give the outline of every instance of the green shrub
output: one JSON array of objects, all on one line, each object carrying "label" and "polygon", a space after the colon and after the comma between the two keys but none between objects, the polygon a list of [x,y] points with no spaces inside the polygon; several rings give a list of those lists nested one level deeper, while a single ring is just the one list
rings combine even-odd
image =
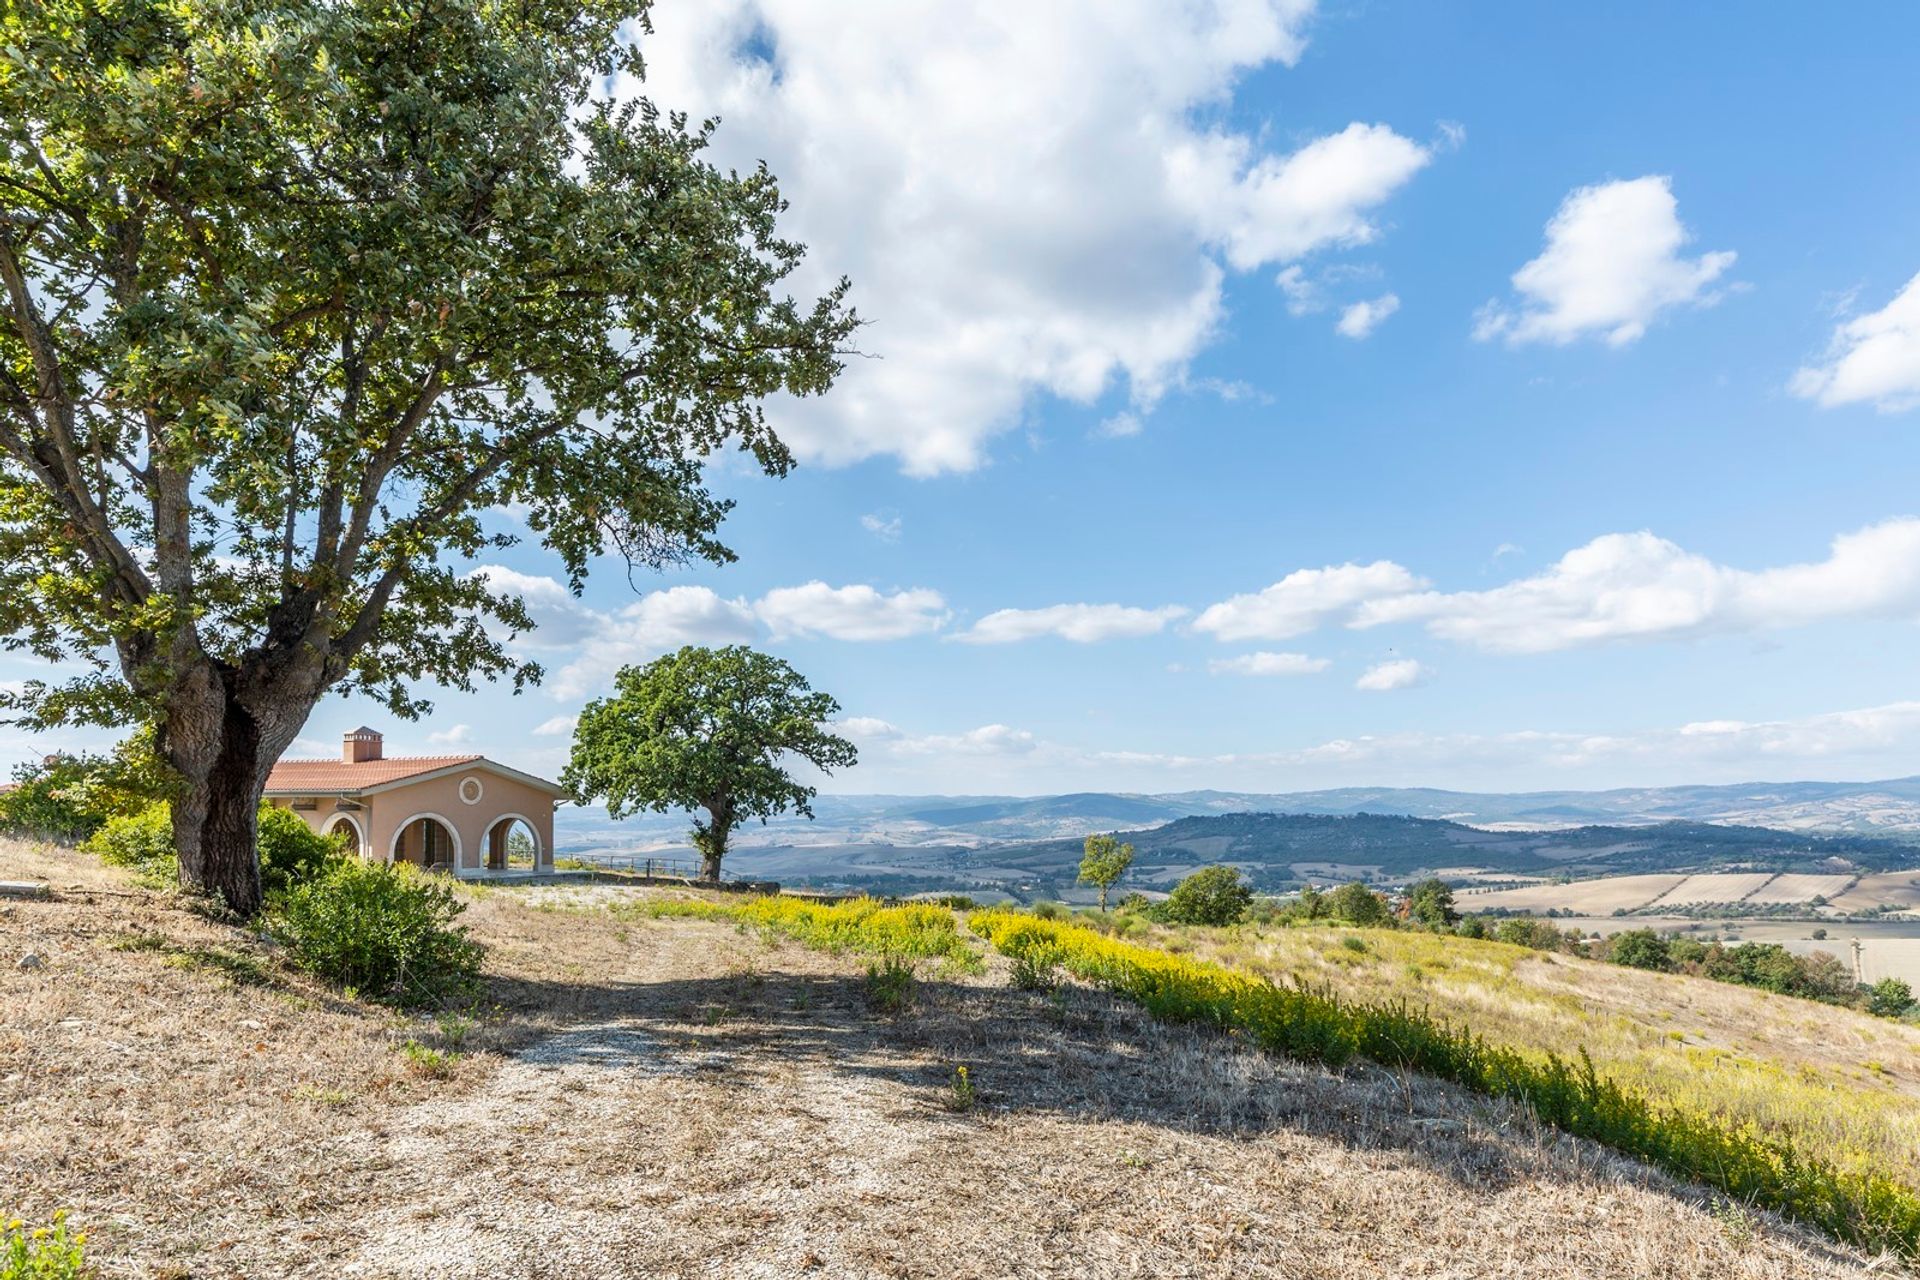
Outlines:
[{"label": "green shrub", "polygon": [[1058,966],[1065,957],[1061,948],[1037,945],[1022,950],[1011,957],[1011,982],[1017,989],[1032,991],[1050,991],[1058,985]]},{"label": "green shrub", "polygon": [[1183,879],[1170,894],[1164,907],[1167,920],[1174,923],[1217,926],[1237,923],[1245,914],[1252,901],[1252,892],[1241,880],[1238,870],[1228,865],[1202,868]]},{"label": "green shrub", "polygon": [[110,818],[86,840],[83,848],[111,865],[134,868],[149,879],[171,880],[177,877],[177,861],[169,807],[163,802],[150,805],[136,814]]},{"label": "green shrub", "polygon": [[[268,893],[283,891],[296,882],[318,875],[345,848],[340,840],[315,833],[300,816],[291,811],[263,804],[258,816],[258,850],[263,886]],[[109,818],[82,846],[111,865],[136,868],[147,880],[171,882],[177,878],[177,860],[169,806],[165,801],[151,804],[134,814]]]},{"label": "green shrub", "polygon": [[85,1234],[69,1232],[64,1211],[54,1214],[53,1226],[29,1229],[18,1218],[6,1223],[0,1233],[0,1280],[77,1280],[89,1274],[84,1258]]},{"label": "green shrub", "polygon": [[966,1065],[957,1065],[951,1081],[948,1103],[950,1109],[959,1112],[970,1112],[977,1104],[978,1098],[977,1091]]},{"label": "green shrub", "polygon": [[1427,878],[1409,887],[1407,891],[1408,917],[1415,923],[1437,931],[1444,931],[1453,927],[1460,919],[1451,886],[1437,878]]},{"label": "green shrub", "polygon": [[1501,921],[1494,934],[1498,941],[1544,951],[1556,951],[1566,949],[1571,939],[1550,922],[1525,917],[1516,917]]},{"label": "green shrub", "polygon": [[1386,925],[1391,918],[1385,902],[1380,895],[1358,881],[1340,886],[1325,896],[1325,913],[1331,918],[1362,927]]},{"label": "green shrub", "polygon": [[1673,966],[1668,940],[1650,927],[1616,934],[1611,940],[1610,957],[1615,964],[1655,971],[1669,971]]},{"label": "green shrub", "polygon": [[117,745],[111,755],[58,753],[13,769],[14,788],[0,796],[0,830],[15,834],[77,843],[86,840],[113,818],[135,815],[168,793],[169,775],[154,753],[152,730],[139,730]]},{"label": "green shrub", "polygon": [[402,1045],[401,1050],[409,1072],[422,1078],[443,1080],[451,1077],[460,1056],[457,1051],[429,1047],[414,1040],[409,1040]]},{"label": "green shrub", "polygon": [[896,953],[888,953],[867,965],[866,978],[866,993],[869,1006],[876,1012],[891,1016],[901,1014],[912,1004],[916,986],[915,962],[912,958]]},{"label": "green shrub", "polygon": [[1911,986],[1903,979],[1888,977],[1874,984],[1868,989],[1868,1010],[1878,1016],[1899,1018],[1914,1008],[1915,1000]]},{"label": "green shrub", "polygon": [[313,878],[323,872],[335,858],[343,855],[346,848],[345,837],[325,836],[315,832],[299,815],[290,810],[263,804],[259,812],[257,844],[263,888],[268,893],[284,891],[297,882]]},{"label": "green shrub", "polygon": [[469,993],[477,985],[484,948],[456,921],[466,908],[448,885],[418,873],[405,864],[389,865],[352,858],[332,859],[317,877],[295,883],[270,901],[269,928],[300,966],[332,982],[377,999],[411,1005],[438,1002]]}]

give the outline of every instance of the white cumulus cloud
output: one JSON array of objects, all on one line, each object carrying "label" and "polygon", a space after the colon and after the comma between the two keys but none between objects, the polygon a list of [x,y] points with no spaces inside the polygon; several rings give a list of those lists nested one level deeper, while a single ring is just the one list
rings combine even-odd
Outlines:
[{"label": "white cumulus cloud", "polygon": [[969,643],[984,644],[1009,643],[1052,635],[1080,643],[1091,643],[1109,639],[1156,634],[1189,611],[1181,607],[1142,608],[1110,604],[1059,604],[1035,609],[1004,609],[988,614],[956,639]]},{"label": "white cumulus cloud", "polygon": [[1400,300],[1396,295],[1389,293],[1377,298],[1354,303],[1344,308],[1335,326],[1336,330],[1340,335],[1359,340],[1370,336],[1375,329],[1400,308]]},{"label": "white cumulus cloud", "polygon": [[997,723],[958,733],[912,733],[877,720],[878,733],[863,736],[842,722],[842,730],[861,740],[863,777],[896,791],[1018,790],[1022,793],[1098,789],[1154,792],[1205,786],[1270,791],[1326,786],[1378,785],[1385,778],[1399,785],[1510,791],[1518,788],[1644,786],[1674,781],[1749,781],[1755,778],[1856,777],[1920,771],[1920,702],[1908,701],[1787,719],[1713,719],[1600,734],[1569,728],[1523,728],[1503,731],[1364,734],[1253,751],[1198,754],[1055,741]]},{"label": "white cumulus cloud", "polygon": [[1681,253],[1692,237],[1680,220],[1669,177],[1649,176],[1578,188],[1568,195],[1547,226],[1545,250],[1514,273],[1511,281],[1520,298],[1513,307],[1490,302],[1478,316],[1475,336],[1483,340],[1498,336],[1513,344],[1540,342],[1563,344],[1585,337],[1599,337],[1614,347],[1637,341],[1660,313],[1675,306],[1712,304],[1719,296],[1709,288],[1736,260],[1733,251],[1716,251],[1689,258]]},{"label": "white cumulus cloud", "polygon": [[898,542],[903,532],[903,519],[897,514],[870,513],[860,516],[861,528],[881,541],[891,543]]},{"label": "white cumulus cloud", "polygon": [[1208,665],[1210,673],[1249,676],[1291,676],[1312,674],[1324,671],[1331,665],[1331,660],[1294,652],[1259,651],[1227,658],[1211,660]]},{"label": "white cumulus cloud", "polygon": [[888,751],[903,756],[1019,756],[1034,751],[1039,742],[1031,732],[994,722],[962,733],[914,735],[897,732],[879,739]]},{"label": "white cumulus cloud", "polygon": [[1366,691],[1385,692],[1409,688],[1424,682],[1428,674],[1427,669],[1415,659],[1398,659],[1380,662],[1368,668],[1355,682],[1355,688]]},{"label": "white cumulus cloud", "polygon": [[1837,327],[1824,361],[1800,369],[1790,384],[1793,392],[1827,407],[1870,402],[1883,412],[1901,411],[1920,405],[1920,274],[1915,276],[1883,309],[1845,321]]},{"label": "white cumulus cloud", "polygon": [[1286,156],[1256,154],[1253,140],[1243,135],[1215,134],[1186,143],[1174,152],[1171,163],[1179,191],[1187,197],[1194,220],[1225,246],[1228,263],[1242,271],[1293,260],[1327,246],[1354,246],[1372,242],[1380,233],[1370,214],[1431,160],[1431,151],[1382,125],[1355,123],[1338,133],[1320,138]]},{"label": "white cumulus cloud", "polygon": [[705,586],[682,585],[651,593],[611,614],[594,614],[595,629],[580,646],[574,659],[562,667],[550,685],[550,692],[558,698],[576,698],[602,689],[621,666],[645,662],[688,644],[724,644],[752,642],[758,633],[753,612],[743,600],[724,598]]},{"label": "white cumulus cloud", "polygon": [[818,580],[799,586],[773,589],[754,603],[754,614],[769,627],[775,639],[818,636],[841,640],[862,641],[895,640],[940,629],[950,616],[940,593],[922,587],[885,594],[865,584],[834,588]]},{"label": "white cumulus cloud", "polygon": [[1292,638],[1331,623],[1350,621],[1356,609],[1368,601],[1415,592],[1428,584],[1402,566],[1382,559],[1366,565],[1353,563],[1296,571],[1258,593],[1238,595],[1205,609],[1195,620],[1193,628],[1225,641]]},{"label": "white cumulus cloud", "polygon": [[484,579],[495,593],[520,597],[536,624],[536,630],[515,638],[514,644],[517,649],[538,651],[572,648],[586,640],[599,626],[597,615],[574,596],[564,583],[548,576],[526,573],[503,566],[490,564],[475,567],[465,576]]},{"label": "white cumulus cloud", "polygon": [[799,289],[817,291],[846,273],[867,326],[857,342],[878,359],[854,361],[828,398],[775,405],[775,424],[805,458],[839,463],[890,453],[916,475],[979,466],[991,437],[1016,425],[1030,399],[1049,395],[1088,404],[1118,388],[1140,410],[1186,380],[1190,363],[1221,326],[1227,276],[1378,238],[1380,209],[1433,155],[1383,123],[1357,122],[1286,152],[1267,141],[1288,134],[1264,119],[1232,124],[1235,88],[1247,75],[1300,57],[1313,0],[1060,0],[1040,6],[1005,0],[955,6],[930,0],[713,0],[658,8],[642,45],[650,80],[613,89],[723,120],[714,147],[719,162],[744,168],[765,159],[792,205],[781,229],[810,248]]},{"label": "white cumulus cloud", "polygon": [[1415,593],[1365,602],[1354,617],[1359,627],[1417,619],[1435,635],[1493,651],[1538,652],[1631,638],[1666,638],[1725,631],[1772,629],[1832,619],[1920,617],[1920,519],[1899,517],[1835,538],[1826,559],[1751,571],[1725,566],[1649,532],[1607,534],[1571,551],[1543,572],[1484,591]]}]

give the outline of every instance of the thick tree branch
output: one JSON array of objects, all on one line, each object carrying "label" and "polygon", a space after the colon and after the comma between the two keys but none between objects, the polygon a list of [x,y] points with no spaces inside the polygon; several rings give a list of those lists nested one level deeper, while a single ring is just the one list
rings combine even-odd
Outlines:
[{"label": "thick tree branch", "polygon": [[33,362],[37,385],[33,393],[43,438],[37,440],[10,430],[0,437],[10,452],[30,469],[69,514],[82,534],[82,545],[95,565],[110,571],[118,593],[126,603],[139,605],[151,590],[150,582],[112,527],[86,480],[73,433],[73,406],[51,335],[39,313],[14,248],[5,236],[0,236],[0,281],[6,288],[13,323]]},{"label": "thick tree branch", "polygon": [[407,445],[445,389],[445,374],[451,362],[451,353],[444,352],[436,360],[407,409],[395,424],[378,452],[368,461],[357,490],[346,534],[330,568],[342,579],[351,578],[366,540],[373,513],[388,475],[404,454]]}]

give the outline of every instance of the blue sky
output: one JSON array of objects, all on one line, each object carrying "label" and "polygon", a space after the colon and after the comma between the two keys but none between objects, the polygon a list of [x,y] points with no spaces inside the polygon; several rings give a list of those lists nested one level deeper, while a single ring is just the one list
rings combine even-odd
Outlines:
[{"label": "blue sky", "polygon": [[[786,657],[842,701],[864,763],[827,784],[834,791],[1273,790],[1370,783],[1510,789],[1919,774],[1920,446],[1920,101],[1911,88],[1920,11],[1894,4],[1801,8],[1410,3],[937,5],[661,0],[646,93],[722,120],[718,153],[729,164],[766,158],[794,203],[789,226],[813,251],[801,290],[847,272],[868,327],[844,384],[819,402],[772,407],[805,465],[779,483],[718,463],[714,483],[740,503],[726,531],[740,563],[637,579],[607,563],[578,602],[555,590],[556,562],[527,546],[491,562],[549,624],[535,643],[551,674],[544,690],[443,695],[431,723],[390,727],[394,751],[460,744],[545,772],[565,758],[567,718],[616,668],[684,642],[750,640]],[[308,723],[312,750],[379,711],[333,698]],[[0,739],[16,758],[68,738]]]}]

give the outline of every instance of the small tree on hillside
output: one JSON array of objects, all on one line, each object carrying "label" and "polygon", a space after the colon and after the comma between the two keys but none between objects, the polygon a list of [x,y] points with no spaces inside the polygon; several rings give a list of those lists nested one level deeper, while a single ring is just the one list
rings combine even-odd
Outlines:
[{"label": "small tree on hillside", "polygon": [[1382,897],[1362,883],[1352,882],[1338,887],[1326,896],[1326,909],[1329,916],[1357,926],[1378,926],[1386,923],[1390,918],[1387,906]]},{"label": "small tree on hillside", "polygon": [[1079,868],[1079,882],[1097,886],[1100,894],[1100,911],[1106,912],[1110,890],[1125,874],[1134,859],[1134,846],[1129,843],[1120,843],[1115,836],[1108,834],[1089,835],[1085,840],[1083,859]]},{"label": "small tree on hillside", "polygon": [[1460,914],[1455,907],[1454,891],[1447,883],[1437,878],[1429,878],[1411,885],[1407,891],[1408,915],[1413,922],[1435,930],[1449,929],[1459,921]]},{"label": "small tree on hillside", "polygon": [[1673,967],[1673,960],[1668,940],[1650,927],[1619,933],[1612,938],[1610,944],[1610,957],[1614,963],[1647,970],[1666,971]]},{"label": "small tree on hillside", "polygon": [[703,878],[718,880],[732,830],[741,822],[791,810],[811,819],[814,788],[798,782],[786,771],[793,760],[805,761],[824,772],[856,764],[855,745],[826,728],[840,706],[831,696],[814,690],[787,662],[740,645],[717,649],[689,646],[641,667],[625,667],[616,675],[614,696],[589,703],[580,716],[563,782],[583,804],[602,797],[616,820],[638,810],[704,809],[709,820],[694,825],[692,839],[701,856]]},{"label": "small tree on hillside", "polygon": [[1236,868],[1222,865],[1202,868],[1189,875],[1176,886],[1165,903],[1165,916],[1170,922],[1203,925],[1226,925],[1239,922],[1251,904],[1253,896],[1251,889],[1243,883]]}]

